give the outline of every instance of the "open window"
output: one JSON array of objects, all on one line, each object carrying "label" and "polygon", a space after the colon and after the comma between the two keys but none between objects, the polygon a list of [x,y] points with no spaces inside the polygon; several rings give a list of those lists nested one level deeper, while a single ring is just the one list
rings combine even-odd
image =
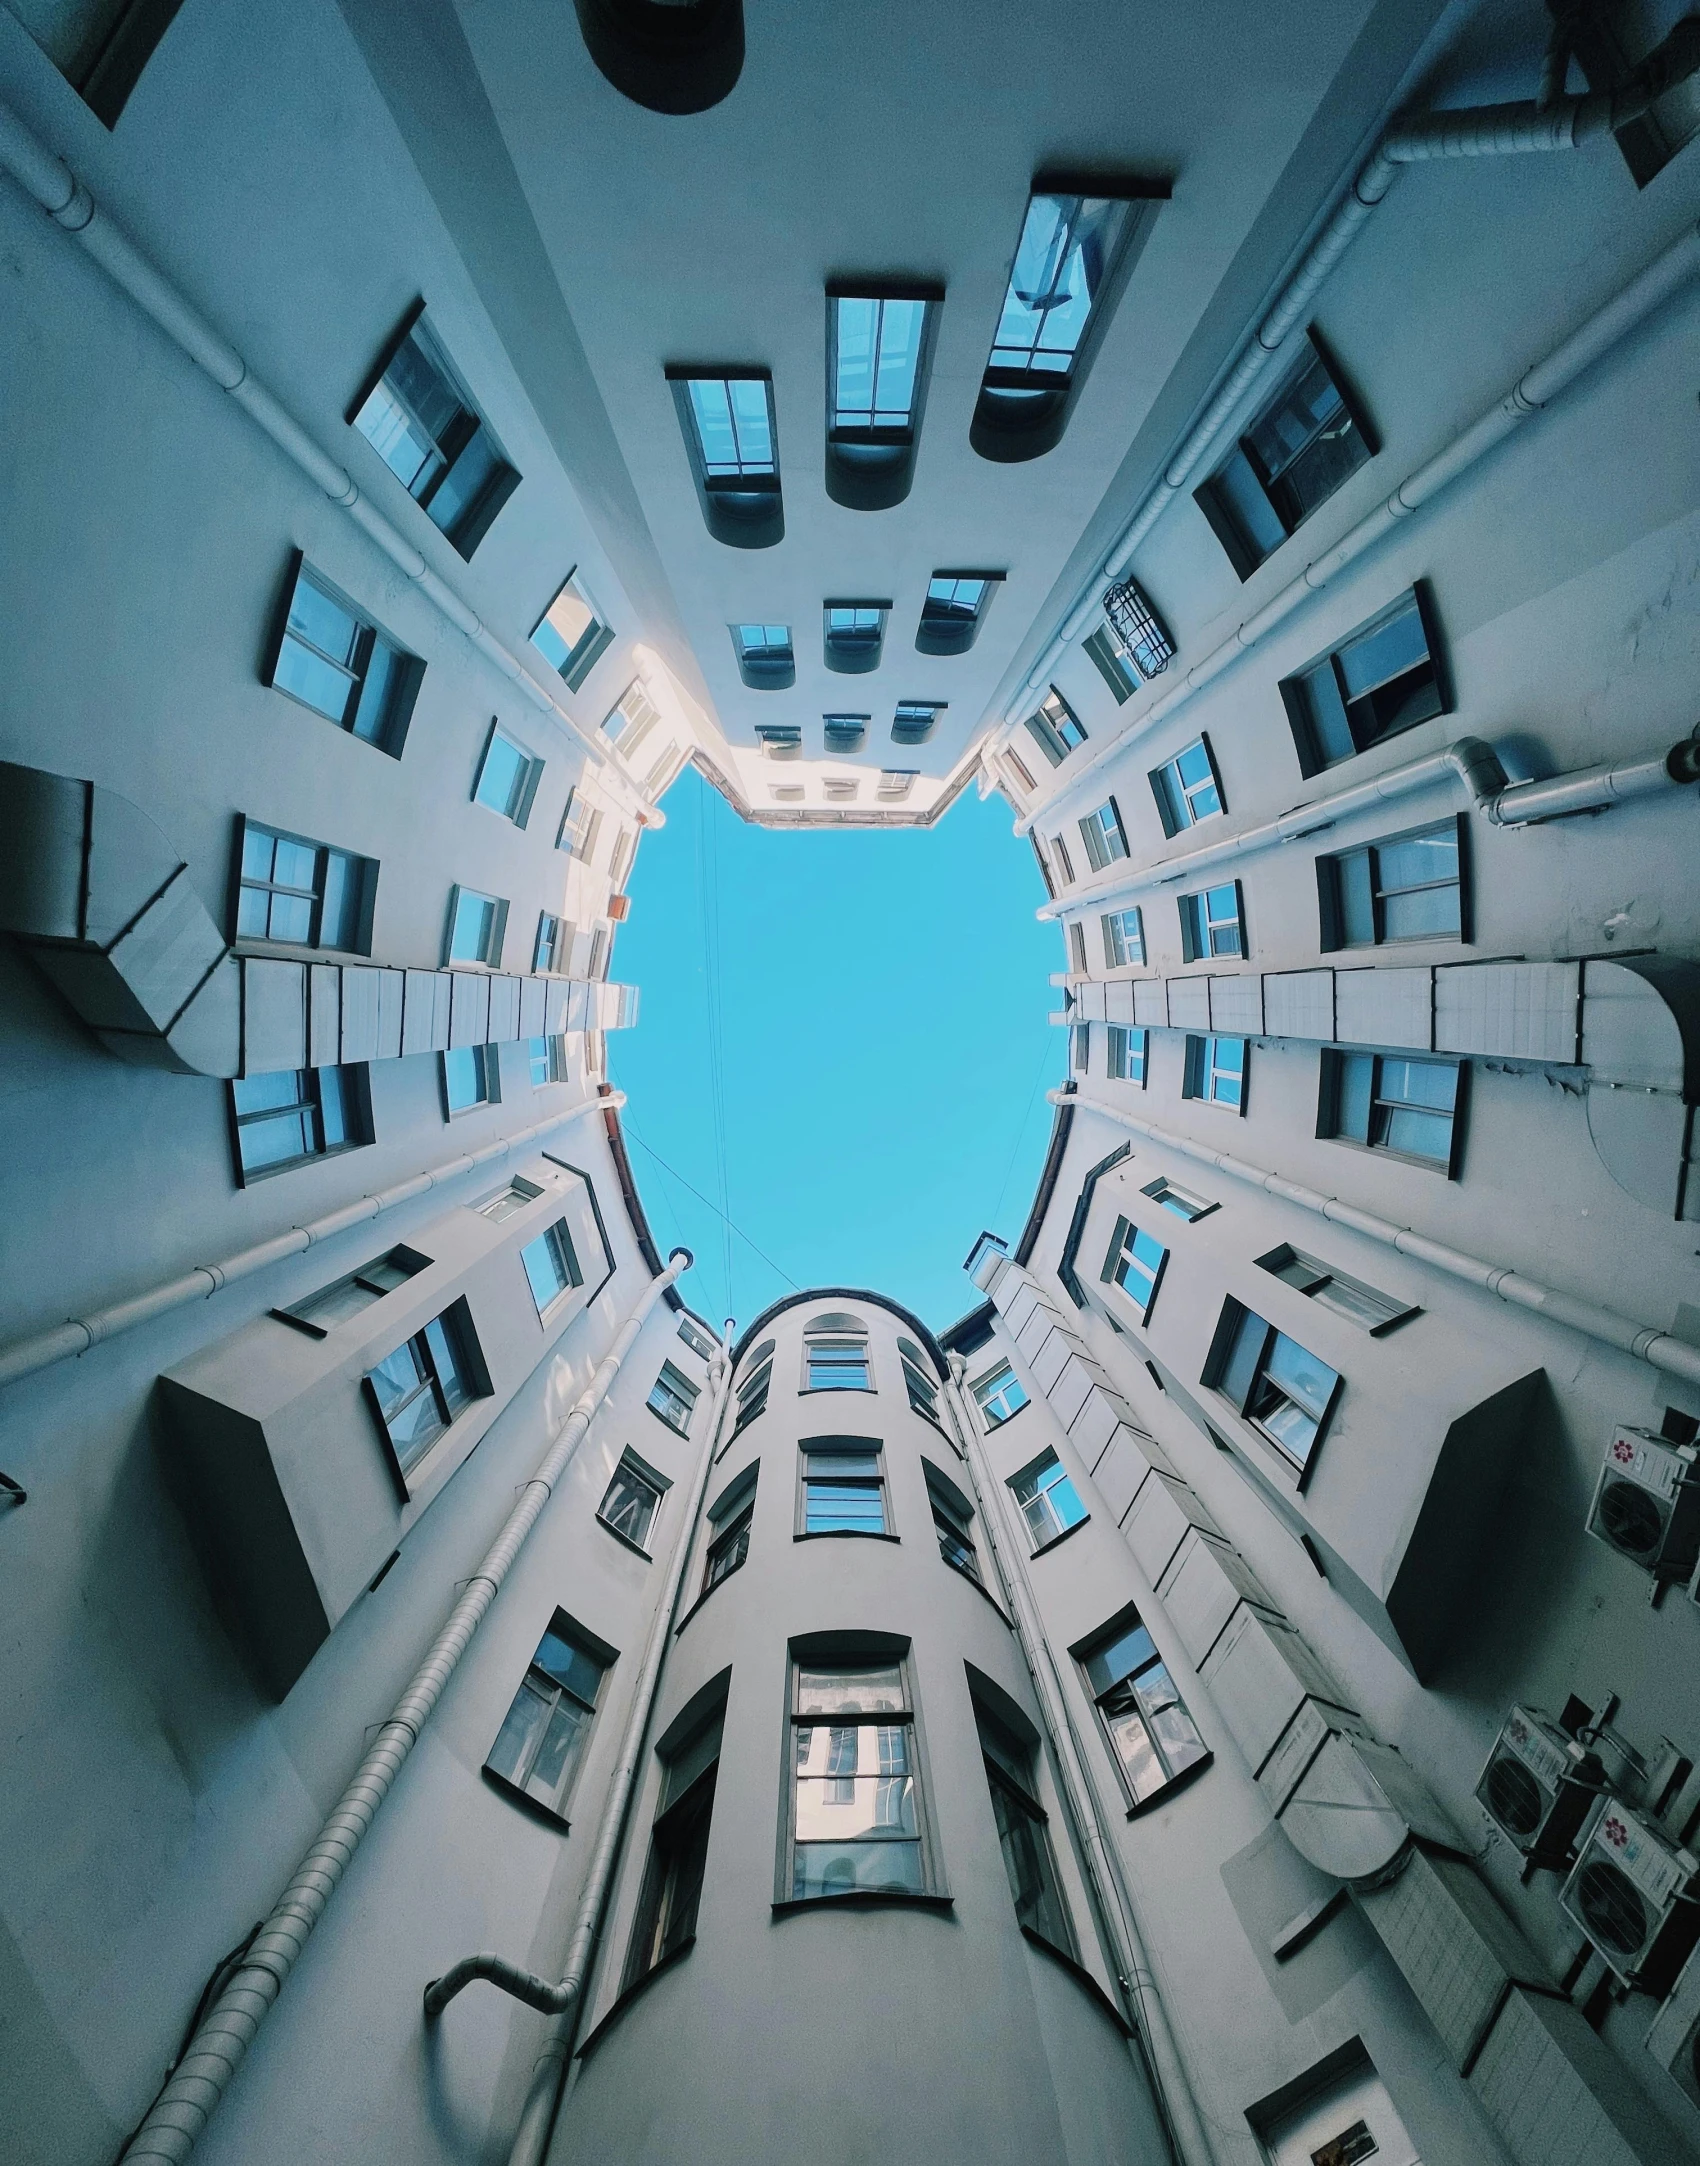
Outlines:
[{"label": "open window", "polygon": [[557,1609],[529,1665],[483,1768],[486,1779],[564,1824],[566,1804],[583,1757],[605,1673],[616,1659],[615,1650]]},{"label": "open window", "polygon": [[1308,1474],[1338,1402],[1343,1382],[1338,1372],[1232,1297],[1226,1300],[1202,1376],[1205,1385],[1219,1392],[1281,1455],[1301,1476]]},{"label": "open window", "polygon": [[657,1743],[662,1776],[649,1850],[621,1984],[622,1992],[629,1991],[654,1969],[692,1945],[704,1881],[729,1677],[726,1673],[698,1695]]},{"label": "open window", "polygon": [[1210,1754],[1145,1626],[1131,1606],[1089,1639],[1069,1650],[1083,1670],[1107,1748],[1126,1786],[1133,1811],[1149,1805],[1211,1759]]}]

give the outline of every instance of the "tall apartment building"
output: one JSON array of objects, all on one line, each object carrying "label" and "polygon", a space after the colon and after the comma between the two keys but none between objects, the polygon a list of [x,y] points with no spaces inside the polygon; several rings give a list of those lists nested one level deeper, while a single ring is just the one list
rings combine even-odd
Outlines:
[{"label": "tall apartment building", "polygon": [[[6,1054],[0,1434],[0,2132],[8,2162],[521,2162],[928,2159],[1145,2166],[1658,2166],[1700,2158],[1700,896],[1695,845],[1700,639],[1700,33],[1674,0],[1314,0],[1307,6],[782,9],[732,1],[6,1],[0,8],[0,949]],[[765,825],[933,825],[967,786],[1002,793],[1048,884],[1071,1069],[1025,1228],[964,1234],[966,1314],[923,1321],[875,1289],[819,1287],[727,1332],[689,1306],[688,1255],[659,1256],[624,1148],[605,1035],[639,1020],[615,964],[635,855],[685,762]]]}]

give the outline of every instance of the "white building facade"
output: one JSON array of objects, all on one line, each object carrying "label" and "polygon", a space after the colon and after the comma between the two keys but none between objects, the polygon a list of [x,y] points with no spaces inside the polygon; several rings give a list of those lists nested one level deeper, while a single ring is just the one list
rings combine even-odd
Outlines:
[{"label": "white building facade", "polygon": [[[441,2161],[967,2158],[1101,2166],[1661,2166],[1700,2155],[1700,886],[1695,877],[1700,564],[1696,31],[1675,6],[1340,1],[1301,9],[868,9],[839,21],[751,4],[47,6],[0,5],[0,775],[4,1105],[0,2149],[31,2166],[139,2159]],[[933,825],[966,787],[1001,791],[1046,876],[1070,1072],[1025,1230],[974,1242],[969,1313],[946,1327],[867,1289],[815,1288],[726,1333],[651,1239],[607,1077],[606,1034],[640,1022],[616,959],[636,852],[686,761],[764,825]]]}]

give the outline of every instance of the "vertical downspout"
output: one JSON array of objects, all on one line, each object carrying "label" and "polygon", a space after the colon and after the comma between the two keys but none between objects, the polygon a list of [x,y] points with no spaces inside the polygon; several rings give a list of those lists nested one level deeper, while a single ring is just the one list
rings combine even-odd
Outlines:
[{"label": "vertical downspout", "polygon": [[611,1888],[621,1858],[629,1809],[658,1692],[687,1565],[719,1439],[730,1402],[730,1361],[723,1347],[712,1371],[715,1397],[701,1455],[649,1633],[614,1774],[604,1803],[559,1982],[544,1979],[490,1952],[463,1958],[424,1990],[426,2021],[434,2021],[457,1993],[476,1980],[487,1981],[554,2018],[536,2058],[509,2156],[509,2166],[541,2166],[559,2108]]},{"label": "vertical downspout", "polygon": [[689,1250],[677,1249],[664,1273],[649,1283],[484,1557],[467,1583],[438,1636],[232,1978],[197,2030],[174,2073],[123,2154],[124,2162],[151,2160],[182,2166],[225,2092],[444,1690],[654,1306],[692,1260]]},{"label": "vertical downspout", "polygon": [[966,1455],[990,1548],[1057,1758],[1070,1810],[1087,1846],[1087,1858],[1122,1987],[1139,2018],[1150,2055],[1149,2069],[1170,2140],[1183,2166],[1225,2166],[1210,2137],[1151,1966],[1098,1785],[1091,1778],[1068,1701],[1020,1563],[1005,1559],[1001,1488],[985,1459],[983,1443],[963,1390],[964,1357],[949,1356],[952,1374],[947,1399]]}]

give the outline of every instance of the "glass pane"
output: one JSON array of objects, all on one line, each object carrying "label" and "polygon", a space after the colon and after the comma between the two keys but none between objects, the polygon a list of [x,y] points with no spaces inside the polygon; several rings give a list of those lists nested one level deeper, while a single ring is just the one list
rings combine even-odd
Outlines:
[{"label": "glass pane", "polygon": [[521,1258],[540,1315],[566,1290],[569,1283],[556,1248],[546,1233],[522,1249]]},{"label": "glass pane", "polygon": [[1342,1055],[1337,1058],[1335,1077],[1337,1096],[1335,1130],[1338,1135],[1362,1142],[1369,1141],[1375,1059],[1368,1055]]},{"label": "glass pane", "polygon": [[1389,1149],[1444,1165],[1449,1162],[1451,1154],[1452,1126],[1451,1116],[1405,1110],[1383,1111],[1383,1133],[1378,1138]]},{"label": "glass pane", "polygon": [[381,745],[387,735],[392,711],[402,687],[404,665],[401,656],[383,640],[374,638],[370,643],[359,700],[351,727],[354,734],[368,742]]},{"label": "glass pane", "polygon": [[1102,1694],[1156,1659],[1155,1646],[1143,1625],[1135,1625],[1085,1657],[1085,1667],[1094,1692]]},{"label": "glass pane", "polygon": [[330,659],[346,668],[352,667],[361,624],[351,612],[318,588],[304,573],[298,578],[288,615],[288,629]]},{"label": "glass pane", "polygon": [[254,1120],[239,1127],[240,1154],[244,1170],[256,1170],[315,1154],[316,1140],[310,1112],[303,1111]]},{"label": "glass pane", "polygon": [[479,1058],[482,1048],[463,1047],[450,1049],[443,1054],[446,1096],[450,1113],[457,1112],[483,1102],[485,1097],[483,1069]]},{"label": "glass pane", "polygon": [[1332,660],[1324,660],[1298,679],[1315,740],[1315,749],[1324,764],[1331,764],[1351,757],[1358,748],[1349,727]]},{"label": "glass pane", "polygon": [[1348,853],[1335,861],[1341,937],[1347,945],[1372,945],[1375,940],[1375,917],[1369,850]]},{"label": "glass pane", "polygon": [[457,1345],[444,1318],[438,1317],[426,1326],[424,1336],[438,1383],[451,1410],[465,1403],[471,1394]]},{"label": "glass pane", "polygon": [[1377,851],[1380,886],[1384,893],[1442,882],[1457,882],[1459,875],[1457,828],[1450,824],[1444,827],[1380,844]]},{"label": "glass pane", "polygon": [[917,1835],[913,1779],[906,1771],[889,1777],[868,1775],[815,1777],[800,1776],[797,1783],[797,1841],[849,1842]]},{"label": "glass pane", "polygon": [[381,1297],[378,1290],[354,1278],[344,1283],[325,1290],[296,1305],[289,1313],[328,1329],[352,1316]]},{"label": "glass pane", "polygon": [[299,945],[311,942],[313,906],[311,897],[274,893],[270,896],[263,937]]},{"label": "glass pane", "polygon": [[335,723],[342,723],[354,687],[350,676],[292,637],[284,637],[272,683]]},{"label": "glass pane", "polygon": [[1248,1410],[1249,1415],[1302,1469],[1307,1463],[1318,1433],[1318,1421],[1296,1403],[1283,1398],[1264,1385]]},{"label": "glass pane", "polygon": [[602,1506],[601,1515],[606,1523],[640,1547],[644,1545],[659,1501],[655,1491],[629,1470],[623,1469],[616,1475]]},{"label": "glass pane", "polygon": [[884,1533],[885,1529],[883,1486],[877,1481],[861,1484],[810,1479],[806,1486],[805,1527],[808,1532],[846,1531],[860,1533]]},{"label": "glass pane", "polygon": [[563,651],[563,659],[574,650],[596,623],[595,615],[584,598],[570,582],[550,605],[545,621],[554,633]]},{"label": "glass pane", "polygon": [[523,1782],[545,1731],[556,1696],[553,1692],[538,1687],[528,1677],[514,1698],[488,1759],[487,1765],[495,1772],[517,1783]]},{"label": "glass pane", "polygon": [[1397,614],[1346,643],[1337,653],[1340,678],[1346,698],[1352,701],[1429,660],[1419,610],[1413,594]]},{"label": "glass pane", "polygon": [[807,1715],[872,1714],[903,1711],[907,1705],[899,1667],[895,1666],[821,1670],[799,1669],[797,1677],[797,1713]]},{"label": "glass pane", "polygon": [[1135,1800],[1142,1801],[1164,1785],[1166,1774],[1143,1720],[1127,1693],[1122,1704],[1105,1703],[1103,1709],[1105,1724]]},{"label": "glass pane", "polygon": [[841,1847],[826,1843],[797,1843],[794,1859],[793,1898],[832,1897],[853,1892],[921,1892],[923,1888],[922,1865],[919,1841],[853,1843]]},{"label": "glass pane", "polygon": [[1271,554],[1286,538],[1287,528],[1270,501],[1252,463],[1243,450],[1236,450],[1210,481],[1209,490],[1259,562]]},{"label": "glass pane", "polygon": [[1457,937],[1461,930],[1460,891],[1457,885],[1441,886],[1389,895],[1383,900],[1384,937],[1388,940],[1447,937]]},{"label": "glass pane", "polygon": [[358,937],[361,888],[359,861],[342,851],[326,850],[324,858],[324,884],[320,920],[319,945],[331,948],[353,950]]},{"label": "glass pane", "polygon": [[429,499],[429,514],[442,531],[451,533],[469,511],[475,508],[494,477],[503,470],[503,463],[487,430],[479,424]]},{"label": "glass pane", "polygon": [[584,1710],[563,1694],[552,1710],[526,1785],[533,1793],[553,1802],[563,1790],[588,1719]]},{"label": "glass pane", "polygon": [[495,916],[495,905],[492,899],[472,891],[462,890],[458,895],[449,946],[449,960],[454,961],[483,961],[488,959],[488,950],[492,940]]},{"label": "glass pane", "polygon": [[404,1473],[416,1464],[430,1444],[446,1427],[430,1388],[421,1386],[413,1398],[386,1418],[386,1426],[399,1463]]},{"label": "glass pane", "polygon": [[586,1652],[552,1628],[544,1636],[533,1659],[533,1667],[543,1671],[589,1706],[596,1702],[603,1673],[601,1666]]},{"label": "glass pane", "polygon": [[513,742],[498,734],[493,736],[484,762],[476,793],[476,801],[508,816],[514,811],[529,765],[529,760]]},{"label": "glass pane", "polygon": [[1455,1104],[1458,1069],[1450,1064],[1402,1060],[1386,1057],[1381,1060],[1378,1096],[1383,1100],[1443,1109],[1450,1113]]},{"label": "glass pane", "polygon": [[1337,390],[1320,358],[1312,358],[1298,379],[1271,410],[1254,424],[1246,438],[1247,447],[1266,481],[1275,480],[1319,436],[1344,421],[1344,410]]},{"label": "glass pane", "polygon": [[1056,1892],[1043,1826],[1005,1786],[994,1779],[989,1783],[1003,1856],[1019,1921],[1066,1950],[1070,1941]]}]

